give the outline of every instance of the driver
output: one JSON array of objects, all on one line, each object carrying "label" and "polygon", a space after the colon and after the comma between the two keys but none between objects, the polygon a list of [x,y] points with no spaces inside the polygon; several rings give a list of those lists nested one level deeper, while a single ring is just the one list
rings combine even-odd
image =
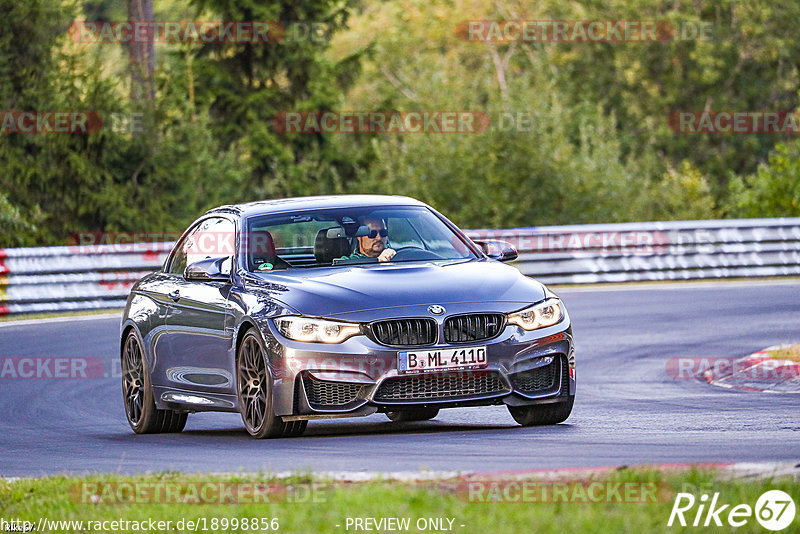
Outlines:
[{"label": "driver", "polygon": [[370,235],[358,237],[359,250],[348,256],[345,256],[341,259],[353,259],[369,257],[372,258],[377,258],[379,262],[388,262],[395,256],[396,250],[387,247],[388,241],[388,232],[382,220],[375,218],[367,218],[362,223],[370,228]]}]

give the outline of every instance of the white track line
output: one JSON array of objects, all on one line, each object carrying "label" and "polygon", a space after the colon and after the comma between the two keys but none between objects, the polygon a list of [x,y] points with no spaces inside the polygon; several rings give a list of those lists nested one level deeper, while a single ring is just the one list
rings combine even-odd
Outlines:
[{"label": "white track line", "polygon": [[605,283],[601,284],[569,285],[547,284],[548,287],[558,292],[598,292],[621,291],[664,290],[709,289],[749,287],[780,285],[800,285],[800,279],[794,278],[786,280],[775,280],[753,281],[749,280],[737,281],[722,280],[718,281],[695,281],[629,282],[617,284]]},{"label": "white track line", "polygon": [[82,315],[58,317],[34,319],[27,319],[16,321],[12,320],[8,321],[0,322],[0,328],[5,327],[16,326],[35,325],[45,323],[74,322],[77,321],[103,320],[110,319],[121,319],[122,315],[122,311],[115,313],[109,313],[93,315]]},{"label": "white track line", "polygon": [[[402,482],[448,480],[476,477],[483,478],[522,479],[573,479],[581,476],[619,470],[620,466],[606,466],[602,467],[587,467],[521,470],[505,470],[493,472],[458,471],[406,471],[390,472],[368,471],[324,471],[305,473],[286,471],[269,473],[257,472],[208,472],[209,476],[233,476],[264,475],[270,478],[282,479],[309,474],[315,480],[322,480],[346,482],[366,482],[378,480],[392,480]],[[777,477],[791,477],[795,480],[800,480],[800,462],[756,462],[722,463],[716,466],[711,463],[697,462],[695,463],[678,463],[627,465],[627,469],[658,469],[664,471],[686,471],[695,466],[706,466],[717,471],[719,477],[723,479],[759,479]],[[11,483],[26,479],[47,478],[43,477],[3,477],[6,483]],[[94,475],[93,472],[80,475],[67,475],[77,477]],[[197,476],[198,473],[184,473],[188,477]],[[156,474],[159,472],[148,472],[145,476]]]}]

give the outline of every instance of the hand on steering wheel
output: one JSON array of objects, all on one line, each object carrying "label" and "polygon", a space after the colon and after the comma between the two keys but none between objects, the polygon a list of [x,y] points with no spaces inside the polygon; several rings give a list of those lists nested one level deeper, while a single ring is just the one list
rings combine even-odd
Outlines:
[{"label": "hand on steering wheel", "polygon": [[396,255],[396,251],[391,248],[385,248],[378,257],[378,262],[389,262]]}]

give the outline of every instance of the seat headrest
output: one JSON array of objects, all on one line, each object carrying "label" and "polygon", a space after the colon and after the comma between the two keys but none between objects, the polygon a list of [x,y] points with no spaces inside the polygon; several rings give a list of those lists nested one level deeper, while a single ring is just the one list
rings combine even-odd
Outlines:
[{"label": "seat headrest", "polygon": [[261,264],[270,262],[274,263],[277,257],[273,238],[269,231],[259,230],[250,232],[248,239],[248,257],[250,261],[250,270],[257,269]]},{"label": "seat headrest", "polygon": [[262,230],[250,232],[249,251],[252,255],[265,256],[270,256],[275,255],[276,252],[273,238],[270,232]]},{"label": "seat headrest", "polygon": [[315,240],[314,250],[315,260],[319,263],[332,263],[333,259],[348,255],[352,252],[350,242],[342,231],[337,237],[328,237],[328,231],[338,228],[333,226],[332,228],[322,229],[318,231]]}]

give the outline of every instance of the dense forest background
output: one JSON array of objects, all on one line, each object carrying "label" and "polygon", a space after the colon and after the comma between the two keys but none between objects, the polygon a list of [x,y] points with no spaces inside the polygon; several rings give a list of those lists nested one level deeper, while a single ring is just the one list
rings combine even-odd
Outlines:
[{"label": "dense forest background", "polygon": [[[677,110],[796,110],[800,85],[800,3],[765,0],[636,1],[323,0],[0,0],[0,110],[90,110],[114,119],[92,134],[0,134],[0,247],[63,244],[72,233],[92,231],[176,232],[208,208],[227,203],[288,196],[342,193],[404,194],[432,204],[464,228],[476,228],[648,220],[800,216],[800,137],[796,134],[685,134],[671,130],[667,118]],[[137,20],[137,10],[150,10],[156,21],[274,21],[311,31],[274,43],[154,43],[152,57],[123,44],[76,42],[69,32],[76,22]],[[275,130],[271,119],[284,110],[481,110],[493,117],[493,126],[481,134],[284,134]],[[465,40],[457,32],[463,20],[657,20],[710,30],[699,37],[683,36],[661,42],[488,43]],[[527,117],[524,127],[501,124],[501,117]],[[142,57],[153,59],[151,76]]]}]

